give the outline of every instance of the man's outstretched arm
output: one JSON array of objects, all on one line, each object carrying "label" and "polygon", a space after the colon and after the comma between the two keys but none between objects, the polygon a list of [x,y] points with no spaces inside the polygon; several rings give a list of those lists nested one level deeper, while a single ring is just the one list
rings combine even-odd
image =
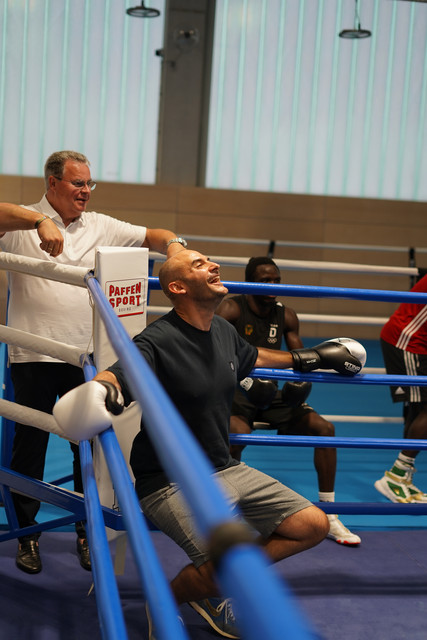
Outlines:
[{"label": "man's outstretched arm", "polygon": [[307,372],[319,369],[332,369],[344,375],[354,375],[360,372],[366,361],[366,351],[360,343],[350,338],[336,338],[324,342],[312,348],[297,349],[289,351],[279,351],[262,348],[258,348],[258,356],[255,363],[255,367],[278,368],[292,368],[298,371]]}]

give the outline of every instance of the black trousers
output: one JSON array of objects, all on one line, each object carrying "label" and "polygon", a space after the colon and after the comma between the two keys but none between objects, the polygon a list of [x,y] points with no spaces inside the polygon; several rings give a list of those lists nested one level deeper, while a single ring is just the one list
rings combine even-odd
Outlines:
[{"label": "black trousers", "polygon": [[[29,363],[11,363],[11,376],[14,388],[15,402],[22,405],[51,414],[56,400],[67,392],[85,381],[82,368],[65,363],[31,362]],[[12,470],[39,480],[43,479],[45,460],[49,437],[49,433],[39,429],[16,423],[11,462],[10,466]],[[36,499],[13,493],[13,500],[20,527],[36,525],[36,516],[41,504]],[[74,490],[83,493],[79,452],[78,445],[70,443],[73,454],[73,466]],[[83,523],[76,523],[76,531],[80,537],[85,537],[85,531]],[[19,538],[20,542],[39,536],[39,534]]]}]

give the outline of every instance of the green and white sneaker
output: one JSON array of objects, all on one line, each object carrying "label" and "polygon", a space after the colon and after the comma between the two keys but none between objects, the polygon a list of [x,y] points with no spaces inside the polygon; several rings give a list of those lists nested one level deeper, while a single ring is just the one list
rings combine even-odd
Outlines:
[{"label": "green and white sneaker", "polygon": [[374,483],[375,488],[388,499],[395,503],[408,503],[411,501],[408,486],[403,477],[398,476],[390,471],[386,471],[383,477],[378,480]]},{"label": "green and white sneaker", "polygon": [[402,474],[397,474],[392,471],[386,471],[383,477],[375,482],[374,487],[386,497],[393,502],[398,503],[427,503],[427,495],[415,486],[412,481],[413,475],[416,469],[413,467],[402,470]]},{"label": "green and white sneaker", "polygon": [[412,484],[408,484],[408,489],[411,497],[410,502],[415,503],[427,503],[427,494],[425,493],[424,493],[413,484],[411,483]]},{"label": "green and white sneaker", "polygon": [[199,601],[192,601],[187,603],[205,619],[214,630],[222,636],[227,638],[236,639],[240,638],[236,623],[232,609],[230,599],[223,600],[218,598],[212,598]]},{"label": "green and white sneaker", "polygon": [[332,539],[339,544],[351,546],[355,546],[361,544],[361,538],[357,535],[351,532],[340,520],[337,515],[333,514],[327,514],[330,526],[329,534],[328,532],[327,537]]}]

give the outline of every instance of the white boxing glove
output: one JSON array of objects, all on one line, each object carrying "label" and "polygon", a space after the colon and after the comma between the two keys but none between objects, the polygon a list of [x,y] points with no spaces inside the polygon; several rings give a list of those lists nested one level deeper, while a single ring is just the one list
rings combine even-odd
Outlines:
[{"label": "white boxing glove", "polygon": [[338,342],[344,345],[348,349],[350,353],[360,361],[362,368],[365,366],[367,358],[367,353],[365,349],[361,343],[351,338],[341,337],[330,340],[330,342]]},{"label": "white boxing glove", "polygon": [[122,394],[112,383],[104,381],[90,381],[73,389],[60,398],[53,408],[53,414],[60,428],[69,439],[74,441],[89,440],[111,426],[113,415],[118,415],[123,411],[124,403]]}]

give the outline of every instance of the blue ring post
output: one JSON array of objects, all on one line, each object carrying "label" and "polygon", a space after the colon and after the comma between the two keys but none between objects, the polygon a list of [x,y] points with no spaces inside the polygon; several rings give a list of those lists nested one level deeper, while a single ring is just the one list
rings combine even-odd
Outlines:
[{"label": "blue ring post", "polygon": [[123,515],[132,550],[140,578],[144,587],[144,592],[150,607],[150,612],[155,624],[156,632],[159,639],[188,640],[188,635],[178,619],[178,611],[151,539],[148,527],[140,508],[134,488],[129,475],[125,461],[113,429],[109,429],[99,435],[100,440],[108,467]]},{"label": "blue ring post", "polygon": [[111,560],[101,507],[94,474],[91,450],[89,441],[82,441],[79,445],[87,518],[86,526],[90,551],[94,560],[92,564],[92,572],[97,600],[101,632],[103,638],[114,640],[120,639],[127,640],[127,635],[120,600]]}]

